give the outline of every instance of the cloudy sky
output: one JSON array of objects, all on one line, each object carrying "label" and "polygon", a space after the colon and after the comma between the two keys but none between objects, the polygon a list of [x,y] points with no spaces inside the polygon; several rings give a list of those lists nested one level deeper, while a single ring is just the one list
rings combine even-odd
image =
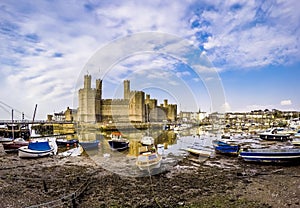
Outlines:
[{"label": "cloudy sky", "polygon": [[[176,102],[181,110],[190,111],[202,110],[209,112],[215,110],[217,105],[222,105],[226,111],[248,111],[258,109],[300,110],[299,82],[300,72],[300,52],[299,48],[300,26],[299,0],[257,1],[217,1],[200,0],[172,1],[138,1],[90,0],[92,1],[70,0],[63,1],[33,0],[20,1],[14,0],[1,0],[0,5],[0,119],[10,118],[11,108],[15,109],[15,119],[19,118],[23,111],[27,119],[32,117],[35,104],[38,104],[37,118],[45,119],[47,114],[63,111],[68,107],[77,108],[77,90],[82,87],[83,75],[88,73],[93,76],[93,87],[96,78],[103,79],[103,98],[117,98],[121,96],[118,92],[124,79],[131,79],[131,89],[144,91],[161,102],[167,97],[172,104]],[[216,99],[217,94],[221,99]]]}]

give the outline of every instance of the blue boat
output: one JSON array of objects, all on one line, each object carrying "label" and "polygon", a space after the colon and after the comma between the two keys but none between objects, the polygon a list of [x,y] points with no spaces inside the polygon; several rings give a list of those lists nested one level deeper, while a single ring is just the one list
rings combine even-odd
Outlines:
[{"label": "blue boat", "polygon": [[240,149],[240,146],[238,145],[233,145],[227,144],[227,143],[222,141],[216,140],[217,141],[213,141],[215,151],[218,153],[222,154],[237,155]]},{"label": "blue boat", "polygon": [[34,158],[47,156],[51,155],[56,154],[57,148],[56,144],[55,139],[51,139],[50,141],[39,141],[29,142],[28,146],[23,146],[18,149],[18,153],[19,157],[24,158]]},{"label": "blue boat", "polygon": [[238,154],[240,147],[239,145],[219,145],[221,146],[216,146],[214,147],[216,152],[222,154],[237,155],[238,155]]},{"label": "blue boat", "polygon": [[298,148],[286,148],[284,149],[249,149],[243,150],[239,153],[239,157],[243,159],[244,161],[261,162],[281,163],[292,162],[300,162],[300,149]]},{"label": "blue boat", "polygon": [[99,140],[96,140],[92,141],[84,141],[80,142],[80,144],[83,148],[85,151],[90,150],[94,150],[99,148],[99,144],[100,142]]}]

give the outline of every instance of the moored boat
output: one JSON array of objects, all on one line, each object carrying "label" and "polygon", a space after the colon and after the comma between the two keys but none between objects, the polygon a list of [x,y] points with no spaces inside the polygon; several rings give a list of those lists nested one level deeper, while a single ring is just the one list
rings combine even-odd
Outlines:
[{"label": "moored boat", "polygon": [[158,154],[155,148],[150,148],[150,146],[145,146],[147,147],[141,148],[139,149],[140,155],[138,155],[137,159],[136,164],[140,170],[149,170],[157,168],[160,168],[162,157],[160,154]]},{"label": "moored boat", "polygon": [[249,149],[243,150],[239,153],[239,157],[243,159],[244,161],[261,162],[271,162],[275,163],[288,162],[300,162],[300,149],[296,148],[284,148],[280,149]]},{"label": "moored boat", "polygon": [[290,134],[284,133],[280,133],[277,128],[271,128],[273,129],[268,129],[268,130],[264,132],[259,134],[260,138],[265,140],[269,140],[284,141],[288,140],[290,138]]},{"label": "moored boat", "polygon": [[129,149],[129,140],[122,137],[122,134],[119,132],[112,132],[111,137],[110,141],[109,139],[108,142],[109,144],[111,149],[114,150],[122,151],[127,149],[128,147]]},{"label": "moored boat", "polygon": [[292,144],[296,146],[300,146],[300,138],[294,138],[291,142]]},{"label": "moored boat", "polygon": [[152,145],[154,144],[154,138],[150,136],[143,136],[141,140],[141,144],[144,145],[149,145],[147,146]]},{"label": "moored boat", "polygon": [[238,154],[240,147],[239,145],[231,145],[221,141],[216,141],[218,142],[213,142],[215,143],[214,148],[217,154],[218,153],[223,154],[236,155]]},{"label": "moored boat", "polygon": [[99,148],[100,141],[99,140],[96,140],[92,141],[82,141],[78,143],[82,146],[83,149],[87,151],[88,150],[94,150]]},{"label": "moored boat", "polygon": [[203,146],[197,143],[194,143],[191,147],[187,148],[187,151],[192,154],[205,157],[210,157],[214,153],[214,149],[212,148]]},{"label": "moored boat", "polygon": [[2,144],[5,152],[17,152],[20,147],[24,146],[28,146],[29,142],[24,140],[23,138],[18,138],[14,139],[14,140],[10,142],[6,142]]},{"label": "moored boat", "polygon": [[[55,154],[56,154],[57,148],[55,141],[33,141],[35,142],[29,142],[28,146],[23,146],[18,149],[18,153],[19,157],[24,158],[34,158],[48,156]],[[51,144],[49,143],[51,142]]]},{"label": "moored boat", "polygon": [[76,145],[80,142],[76,139],[71,139],[71,140],[59,138],[55,140],[57,141],[56,142],[58,146],[68,147],[71,146],[78,146]]}]

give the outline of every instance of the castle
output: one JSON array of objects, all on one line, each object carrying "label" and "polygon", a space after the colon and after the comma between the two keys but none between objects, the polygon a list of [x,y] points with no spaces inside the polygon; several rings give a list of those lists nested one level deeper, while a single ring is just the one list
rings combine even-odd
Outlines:
[{"label": "castle", "polygon": [[177,116],[177,104],[169,104],[167,99],[164,100],[164,103],[159,106],[157,104],[157,99],[150,99],[150,95],[146,94],[142,91],[130,91],[130,81],[125,79],[124,84],[124,95],[123,99],[102,99],[102,80],[98,79],[96,81],[96,88],[92,88],[91,83],[91,75],[84,75],[84,87],[79,90],[79,105],[77,113],[77,121],[81,122],[91,123],[104,122],[159,122],[168,120],[169,121],[175,121]]}]

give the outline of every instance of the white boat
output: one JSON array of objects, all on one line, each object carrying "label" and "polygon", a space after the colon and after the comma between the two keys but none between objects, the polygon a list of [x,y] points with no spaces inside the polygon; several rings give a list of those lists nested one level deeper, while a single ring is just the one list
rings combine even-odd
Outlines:
[{"label": "white boat", "polygon": [[189,153],[200,156],[206,157],[210,157],[214,153],[214,149],[209,147],[202,146],[201,144],[195,143],[190,147],[189,147],[186,149]]},{"label": "white boat", "polygon": [[160,154],[158,154],[154,148],[152,149],[147,146],[145,146],[141,151],[141,147],[139,150],[141,154],[138,157],[136,163],[140,170],[149,170],[157,168],[160,168],[162,157]]},{"label": "white boat", "polygon": [[259,134],[260,138],[266,140],[270,140],[285,141],[289,139],[290,135],[291,134],[286,133],[281,129],[283,128],[271,128],[273,129],[269,129],[264,132]]},{"label": "white boat", "polygon": [[13,141],[13,138],[0,137],[0,143],[9,142]]},{"label": "white boat", "polygon": [[141,140],[141,144],[144,145],[153,145],[154,143],[154,138],[150,136],[143,136]]},{"label": "white boat", "polygon": [[292,144],[296,146],[300,146],[300,138],[294,138],[291,142]]},{"label": "white boat", "polygon": [[35,158],[48,156],[56,154],[57,150],[57,146],[55,141],[55,137],[53,140],[53,138],[49,140],[51,141],[33,141],[28,144],[28,146],[24,146],[19,148],[18,151],[18,156],[21,158]]},{"label": "white boat", "polygon": [[70,149],[66,151],[59,153],[58,155],[66,157],[73,156],[79,156],[83,153],[83,149],[81,145],[78,145],[78,147]]}]

